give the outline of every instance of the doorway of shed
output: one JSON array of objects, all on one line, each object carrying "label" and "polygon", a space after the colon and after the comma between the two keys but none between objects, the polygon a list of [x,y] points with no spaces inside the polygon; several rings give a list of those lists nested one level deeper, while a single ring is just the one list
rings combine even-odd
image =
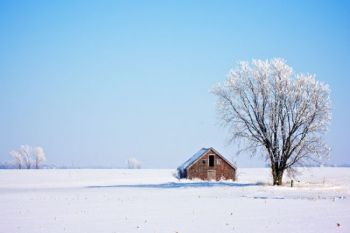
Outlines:
[{"label": "doorway of shed", "polygon": [[207,173],[207,179],[210,180],[216,180],[216,171],[214,170],[209,170]]},{"label": "doorway of shed", "polygon": [[214,167],[214,155],[209,155],[209,167]]}]

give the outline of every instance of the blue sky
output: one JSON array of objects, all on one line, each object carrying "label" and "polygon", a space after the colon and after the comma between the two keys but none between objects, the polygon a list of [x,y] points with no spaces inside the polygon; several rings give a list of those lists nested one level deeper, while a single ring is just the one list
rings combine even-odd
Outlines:
[{"label": "blue sky", "polygon": [[219,126],[215,110],[215,97],[208,92],[213,85],[225,79],[227,74],[240,60],[263,59],[282,57],[298,72],[315,73],[319,79],[329,84],[332,90],[333,121],[326,139],[332,148],[331,163],[350,163],[348,140],[350,112],[349,95],[350,39],[350,4],[342,1],[289,1],[122,1],[5,1],[0,1],[0,161],[10,161],[9,151],[23,144],[44,146],[49,163],[60,165],[89,166],[125,166],[128,157],[137,157],[146,168],[174,168],[202,147],[212,146],[240,166],[262,166],[265,162],[257,158],[251,159],[243,155],[235,157],[235,145],[227,145],[227,132]]}]

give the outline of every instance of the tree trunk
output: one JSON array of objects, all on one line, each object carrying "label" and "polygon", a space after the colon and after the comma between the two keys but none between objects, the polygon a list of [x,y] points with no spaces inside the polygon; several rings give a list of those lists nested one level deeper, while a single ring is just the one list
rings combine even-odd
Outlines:
[{"label": "tree trunk", "polygon": [[278,185],[278,186],[282,185],[283,176],[284,170],[280,169],[273,169],[273,174],[272,172],[273,178],[273,185]]}]

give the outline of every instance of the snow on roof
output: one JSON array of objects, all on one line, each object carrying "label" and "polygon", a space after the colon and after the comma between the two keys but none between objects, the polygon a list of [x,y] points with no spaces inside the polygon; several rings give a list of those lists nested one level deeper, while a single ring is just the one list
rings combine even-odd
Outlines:
[{"label": "snow on roof", "polygon": [[186,168],[198,159],[208,151],[209,151],[210,148],[203,148],[201,149],[197,152],[190,158],[186,161],[180,166],[179,165],[178,170],[184,171]]}]

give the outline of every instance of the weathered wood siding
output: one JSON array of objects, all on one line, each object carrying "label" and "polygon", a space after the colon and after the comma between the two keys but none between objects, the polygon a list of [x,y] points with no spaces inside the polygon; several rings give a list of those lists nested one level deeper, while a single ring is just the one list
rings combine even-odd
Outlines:
[{"label": "weathered wood siding", "polygon": [[[190,166],[187,169],[187,178],[190,179],[198,178],[203,180],[207,180],[208,178],[208,171],[215,171],[216,173],[216,179],[217,181],[223,179],[230,179],[235,180],[236,176],[236,170],[229,164],[223,159],[219,156],[213,151],[209,150],[210,151],[206,152],[203,156]],[[214,165],[213,167],[209,167],[209,157],[210,155],[214,155]]]}]

